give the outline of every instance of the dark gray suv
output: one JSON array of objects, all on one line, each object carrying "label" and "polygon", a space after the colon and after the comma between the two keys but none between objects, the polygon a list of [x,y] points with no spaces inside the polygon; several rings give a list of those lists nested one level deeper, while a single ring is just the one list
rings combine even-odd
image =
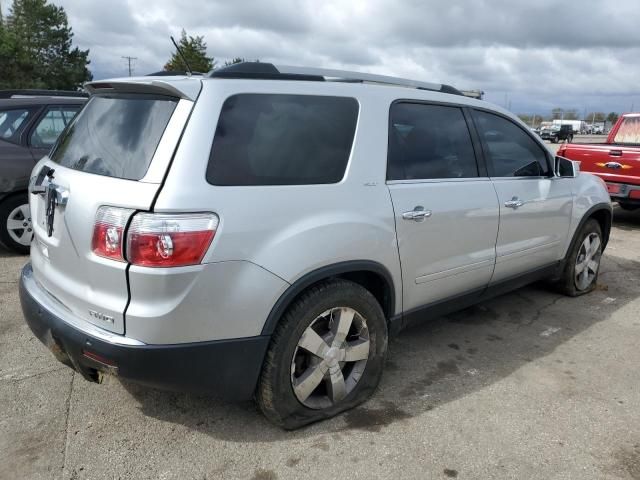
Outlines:
[{"label": "dark gray suv", "polygon": [[46,155],[60,134],[81,108],[86,101],[85,94],[81,92],[59,92],[24,90],[0,91],[0,244],[19,253],[28,253],[32,235],[31,217],[29,211],[27,191],[30,173],[36,162]]}]

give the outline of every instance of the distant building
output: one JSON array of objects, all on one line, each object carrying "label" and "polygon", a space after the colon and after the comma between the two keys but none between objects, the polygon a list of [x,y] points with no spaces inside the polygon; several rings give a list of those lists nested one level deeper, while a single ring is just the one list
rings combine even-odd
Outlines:
[{"label": "distant building", "polygon": [[461,91],[465,96],[476,99],[481,100],[482,100],[485,92],[480,90],[461,90]]}]

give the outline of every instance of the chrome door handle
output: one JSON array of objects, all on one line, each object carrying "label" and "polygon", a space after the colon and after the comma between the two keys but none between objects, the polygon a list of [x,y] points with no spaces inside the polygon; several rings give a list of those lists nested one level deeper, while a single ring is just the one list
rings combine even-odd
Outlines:
[{"label": "chrome door handle", "polygon": [[418,222],[424,221],[427,218],[431,217],[433,211],[429,210],[425,210],[423,206],[416,206],[413,210],[402,213],[402,218],[406,220],[410,220]]},{"label": "chrome door handle", "polygon": [[524,205],[525,202],[524,202],[520,200],[516,196],[512,197],[512,200],[507,201],[504,203],[505,207],[516,209]]}]

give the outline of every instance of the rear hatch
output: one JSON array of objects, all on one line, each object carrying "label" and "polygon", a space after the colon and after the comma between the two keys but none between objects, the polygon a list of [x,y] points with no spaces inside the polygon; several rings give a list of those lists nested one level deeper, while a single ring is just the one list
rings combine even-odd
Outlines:
[{"label": "rear hatch", "polygon": [[[129,297],[126,272],[127,263],[96,255],[92,249],[95,220],[101,206],[123,207],[121,220],[125,225],[135,211],[149,210],[158,192],[193,105],[192,98],[170,83],[147,80],[143,83],[108,83],[90,84],[89,89],[95,93],[84,108],[60,138],[50,154],[39,162],[33,172],[30,200],[34,231],[31,255],[35,279],[50,296],[76,317],[118,334],[125,334],[124,313]],[[196,79],[197,88],[190,84],[188,91],[196,96],[201,84]]]}]

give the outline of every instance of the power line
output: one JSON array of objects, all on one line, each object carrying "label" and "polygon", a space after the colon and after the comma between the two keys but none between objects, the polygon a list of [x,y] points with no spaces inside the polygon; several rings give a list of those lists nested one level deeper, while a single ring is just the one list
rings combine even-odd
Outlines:
[{"label": "power line", "polygon": [[133,68],[132,67],[132,61],[138,60],[137,59],[137,57],[126,56],[122,56],[121,58],[126,59],[128,63],[128,74],[130,78],[132,75]]}]

